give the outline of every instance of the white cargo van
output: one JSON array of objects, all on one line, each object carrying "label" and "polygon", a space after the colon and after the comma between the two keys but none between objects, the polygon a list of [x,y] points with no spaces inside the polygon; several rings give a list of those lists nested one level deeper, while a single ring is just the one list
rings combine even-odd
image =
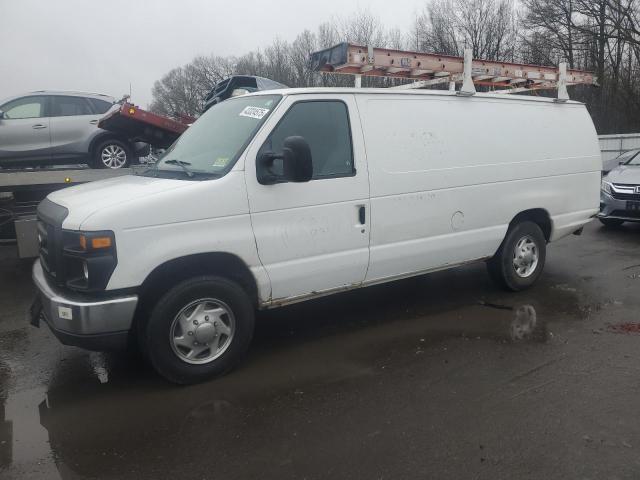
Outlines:
[{"label": "white cargo van", "polygon": [[530,97],[484,94],[463,97],[454,92],[371,89],[289,89],[241,96],[213,106],[169,149],[158,164],[141,175],[116,178],[55,192],[39,206],[40,260],[34,265],[33,276],[39,292],[31,312],[34,325],[43,319],[63,343],[93,349],[119,348],[134,336],[158,372],[173,382],[191,383],[227,371],[241,359],[252,338],[255,309],[268,308],[477,261],[487,261],[489,274],[507,289],[520,290],[533,284],[544,268],[546,244],[581,229],[598,211],[601,163],[596,131],[583,104]]}]

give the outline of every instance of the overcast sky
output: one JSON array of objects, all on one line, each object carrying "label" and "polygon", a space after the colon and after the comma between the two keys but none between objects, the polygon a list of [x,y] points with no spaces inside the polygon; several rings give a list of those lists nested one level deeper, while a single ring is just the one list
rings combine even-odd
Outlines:
[{"label": "overcast sky", "polygon": [[277,36],[285,40],[291,40],[304,29],[315,30],[319,24],[336,16],[347,16],[364,7],[379,16],[387,28],[397,27],[405,31],[409,29],[415,12],[422,7],[424,0],[278,0],[263,1],[247,0],[0,0],[0,99],[29,91],[44,89],[75,90],[105,93],[118,97],[128,92],[131,81],[134,102],[144,107],[150,102],[152,83],[173,67],[185,64],[198,55],[239,55],[267,45]]}]

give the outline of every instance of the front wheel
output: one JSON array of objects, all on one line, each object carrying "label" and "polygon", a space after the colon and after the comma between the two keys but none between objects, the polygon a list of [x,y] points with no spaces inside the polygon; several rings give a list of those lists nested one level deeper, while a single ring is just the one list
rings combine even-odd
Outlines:
[{"label": "front wheel", "polygon": [[529,221],[524,221],[509,229],[503,242],[493,258],[488,261],[487,265],[490,276],[498,284],[511,291],[519,291],[527,288],[534,284],[542,272],[546,257],[546,240],[541,229],[536,223]]},{"label": "front wheel", "polygon": [[233,282],[219,277],[203,276],[184,281],[167,292],[159,301],[153,310],[143,330],[140,340],[144,343],[142,346],[155,370],[171,382],[182,384],[195,383],[225,373],[234,367],[244,356],[249,346],[254,331],[254,313],[253,306],[248,296],[240,286]]},{"label": "front wheel", "polygon": [[94,168],[107,169],[118,169],[128,167],[132,162],[133,154],[129,146],[118,140],[112,139],[102,142],[95,150],[93,164]]}]

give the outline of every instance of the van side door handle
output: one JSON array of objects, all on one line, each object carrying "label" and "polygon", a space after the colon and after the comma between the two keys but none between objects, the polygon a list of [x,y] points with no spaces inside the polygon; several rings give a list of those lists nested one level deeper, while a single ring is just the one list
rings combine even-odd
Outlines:
[{"label": "van side door handle", "polygon": [[358,210],[359,220],[360,225],[365,225],[366,221],[366,212],[365,207],[364,205],[360,205]]},{"label": "van side door handle", "polygon": [[99,121],[98,119],[93,119],[95,120],[91,120],[88,122],[92,125],[97,125]]},{"label": "van side door handle", "polygon": [[47,128],[46,125],[42,124],[36,124],[31,127],[34,129],[42,129]]}]

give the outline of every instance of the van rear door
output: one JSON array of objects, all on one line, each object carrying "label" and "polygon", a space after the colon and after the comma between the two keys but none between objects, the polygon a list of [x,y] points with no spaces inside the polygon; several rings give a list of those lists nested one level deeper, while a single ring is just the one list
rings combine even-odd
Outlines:
[{"label": "van rear door", "polygon": [[[277,114],[271,116],[248,150],[245,171],[251,217],[260,259],[269,275],[272,286],[272,300],[284,300],[338,288],[345,288],[361,284],[365,277],[369,259],[369,181],[360,124],[353,96],[346,95],[291,95],[284,98],[278,108]],[[281,153],[284,139],[290,136],[302,136],[309,143],[313,161],[313,179],[305,183],[277,183],[269,185],[260,184],[257,177],[256,159],[266,152]],[[275,164],[273,169],[278,176],[281,172],[281,165]]]}]

